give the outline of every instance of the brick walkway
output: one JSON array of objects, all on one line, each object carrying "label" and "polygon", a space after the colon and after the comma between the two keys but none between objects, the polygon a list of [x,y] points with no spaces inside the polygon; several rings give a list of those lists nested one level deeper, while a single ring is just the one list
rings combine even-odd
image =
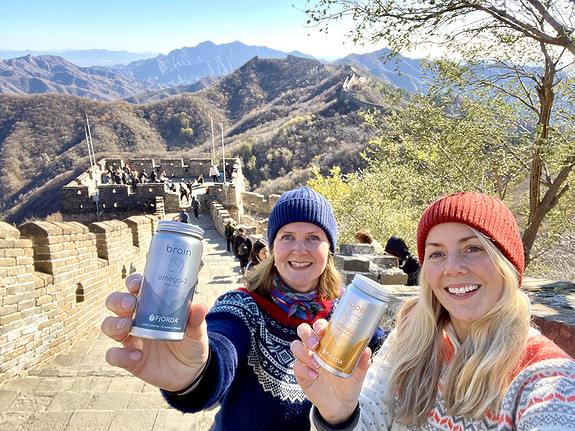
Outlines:
[{"label": "brick walkway", "polygon": [[[103,335],[99,327],[92,329],[88,337],[76,343],[70,351],[56,356],[53,361],[30,376],[12,378],[0,385],[0,431],[28,430],[32,431],[111,430],[126,431],[130,430],[147,431],[206,431],[211,427],[216,410],[194,414],[183,414],[169,407],[155,387],[144,383],[123,370],[108,365],[105,360],[105,350],[118,344]],[[230,253],[226,253],[226,242],[214,227],[208,213],[202,213],[197,221],[192,218],[192,222],[205,229],[203,261],[205,265],[199,276],[200,293],[194,297],[194,302],[202,301],[211,306],[219,295],[238,286],[241,282],[239,264]]]}]

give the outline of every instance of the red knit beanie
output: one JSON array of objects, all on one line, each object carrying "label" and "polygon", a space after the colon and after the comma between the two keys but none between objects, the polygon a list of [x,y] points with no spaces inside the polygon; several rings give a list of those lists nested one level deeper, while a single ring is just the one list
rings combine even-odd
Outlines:
[{"label": "red knit beanie", "polygon": [[519,284],[521,284],[524,268],[524,250],[517,223],[509,208],[500,200],[489,195],[473,192],[460,192],[441,198],[429,206],[422,215],[418,226],[417,237],[417,246],[420,263],[423,264],[426,238],[431,228],[438,224],[451,222],[465,224],[484,234],[492,241],[519,272]]}]

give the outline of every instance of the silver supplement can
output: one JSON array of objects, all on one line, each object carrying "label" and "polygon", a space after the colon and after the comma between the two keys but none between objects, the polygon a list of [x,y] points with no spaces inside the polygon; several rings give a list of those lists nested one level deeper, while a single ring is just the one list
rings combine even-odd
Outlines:
[{"label": "silver supplement can", "polygon": [[172,341],[183,340],[200,267],[203,248],[202,242],[204,231],[200,227],[175,221],[159,221],[158,226],[158,231],[152,239],[144,271],[143,278],[133,319],[131,334],[138,337]]},{"label": "silver supplement can", "polygon": [[359,361],[360,356],[371,339],[386,308],[391,293],[380,284],[364,276],[357,274],[354,278],[341,297],[324,334],[314,355],[315,358],[322,367],[335,375],[346,378],[352,375]]}]

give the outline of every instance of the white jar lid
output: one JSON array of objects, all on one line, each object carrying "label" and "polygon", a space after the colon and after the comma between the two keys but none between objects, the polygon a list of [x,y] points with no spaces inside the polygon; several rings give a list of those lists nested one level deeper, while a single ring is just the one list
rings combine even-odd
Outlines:
[{"label": "white jar lid", "polygon": [[379,283],[367,277],[360,274],[356,274],[353,279],[352,283],[361,290],[370,295],[374,297],[383,301],[388,301],[390,296],[392,295],[390,291],[385,288]]},{"label": "white jar lid", "polygon": [[160,221],[158,224],[158,230],[165,231],[169,231],[181,233],[197,237],[201,240],[203,240],[204,230],[198,226],[190,224],[177,221]]}]

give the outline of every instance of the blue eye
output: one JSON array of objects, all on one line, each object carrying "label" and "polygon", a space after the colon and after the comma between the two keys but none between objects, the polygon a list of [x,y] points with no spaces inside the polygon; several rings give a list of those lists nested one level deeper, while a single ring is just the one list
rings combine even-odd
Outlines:
[{"label": "blue eye", "polygon": [[483,250],[481,247],[473,245],[474,246],[470,246],[465,250],[468,252],[472,253],[484,251]]},{"label": "blue eye", "polygon": [[443,255],[443,253],[439,251],[435,251],[430,253],[429,252],[428,258],[432,259],[436,259],[442,257]]}]

